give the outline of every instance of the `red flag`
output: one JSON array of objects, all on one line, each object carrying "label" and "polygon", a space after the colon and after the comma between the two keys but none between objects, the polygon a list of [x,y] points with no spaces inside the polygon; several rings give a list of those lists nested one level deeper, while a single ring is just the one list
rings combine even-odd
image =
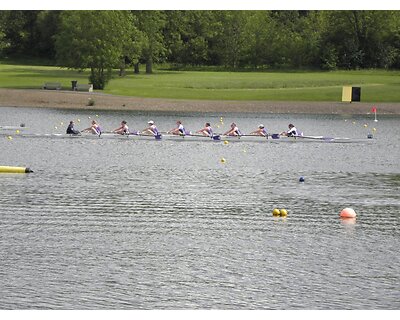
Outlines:
[{"label": "red flag", "polygon": [[372,107],[372,112],[375,113],[377,112],[377,108],[376,107]]}]

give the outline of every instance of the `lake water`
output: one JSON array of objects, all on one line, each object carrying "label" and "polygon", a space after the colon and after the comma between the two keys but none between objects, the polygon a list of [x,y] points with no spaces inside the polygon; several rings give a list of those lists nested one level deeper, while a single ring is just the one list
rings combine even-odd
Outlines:
[{"label": "lake water", "polygon": [[[105,130],[113,130],[124,118],[133,129],[143,129],[151,118],[162,131],[173,128],[176,120],[181,119],[190,130],[197,130],[208,120],[215,126],[223,116],[224,126],[216,131],[226,130],[234,120],[245,133],[254,130],[262,122],[271,133],[284,131],[290,121],[307,134],[362,138],[374,132],[374,141],[344,144],[318,143],[245,143],[150,141],[134,141],[33,138],[16,138],[9,140],[0,135],[0,165],[29,166],[35,173],[24,175],[0,174],[0,309],[399,309],[400,305],[400,184],[399,117],[379,117],[376,123],[371,115],[359,116],[213,113],[203,114],[86,111],[24,108],[0,108],[0,125],[18,125],[23,122],[33,132],[64,132],[68,120],[80,118],[79,130],[89,126],[90,118],[98,119]],[[338,215],[344,207],[351,207],[358,213],[357,220],[341,220]],[[273,208],[285,208],[289,213],[286,218],[272,217]],[[304,183],[299,182],[300,175],[306,179]]]}]

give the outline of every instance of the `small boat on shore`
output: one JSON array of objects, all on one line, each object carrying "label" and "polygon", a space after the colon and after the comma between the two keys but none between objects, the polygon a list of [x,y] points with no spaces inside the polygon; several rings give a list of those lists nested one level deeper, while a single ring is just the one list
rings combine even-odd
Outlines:
[{"label": "small boat on shore", "polygon": [[0,132],[11,131],[22,130],[26,130],[27,128],[22,124],[19,126],[0,126]]}]

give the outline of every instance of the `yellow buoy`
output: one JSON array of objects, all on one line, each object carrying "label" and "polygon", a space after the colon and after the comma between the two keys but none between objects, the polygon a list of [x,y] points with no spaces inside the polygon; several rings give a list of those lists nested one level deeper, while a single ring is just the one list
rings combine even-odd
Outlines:
[{"label": "yellow buoy", "polygon": [[273,216],[279,216],[280,214],[280,210],[276,208],[275,209],[274,208],[272,212]]},{"label": "yellow buoy", "polygon": [[80,119],[78,117],[77,122],[80,122]]},{"label": "yellow buoy", "polygon": [[217,124],[217,128],[220,128],[219,124],[218,126]]},{"label": "yellow buoy", "polygon": [[96,113],[96,117],[99,117],[98,113],[97,115]]},{"label": "yellow buoy", "polygon": [[226,145],[230,143],[226,140],[225,139],[223,143]]},{"label": "yellow buoy", "polygon": [[280,215],[283,217],[288,215],[287,210],[285,209],[280,209]]},{"label": "yellow buoy", "polygon": [[221,158],[220,161],[222,163],[226,163],[226,159],[225,158]]},{"label": "yellow buoy", "polygon": [[378,129],[374,128],[371,130],[375,131]]},{"label": "yellow buoy", "polygon": [[364,124],[364,127],[367,128],[369,126],[366,124]]},{"label": "yellow buoy", "polygon": [[7,136],[8,141],[9,140],[12,140],[13,139],[12,136]]},{"label": "yellow buoy", "polygon": [[245,149],[242,150],[244,151],[242,152],[247,153],[247,150]]},{"label": "yellow buoy", "polygon": [[21,131],[17,129],[16,132],[16,134],[19,134],[20,132]]},{"label": "yellow buoy", "polygon": [[60,125],[63,126],[65,124],[62,122],[60,122]]}]

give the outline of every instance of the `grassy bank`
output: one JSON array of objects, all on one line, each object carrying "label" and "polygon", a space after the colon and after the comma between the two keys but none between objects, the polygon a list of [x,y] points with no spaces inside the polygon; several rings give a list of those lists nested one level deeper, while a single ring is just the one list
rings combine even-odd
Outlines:
[{"label": "grassy bank", "polygon": [[[149,75],[143,74],[135,75],[130,71],[126,77],[120,78],[116,73],[104,92],[109,94],[141,97],[210,100],[259,100],[282,101],[341,101],[342,85],[362,86],[362,102],[400,102],[400,72],[392,72],[377,70],[324,72],[215,72],[155,70],[155,74]],[[45,82],[60,82],[66,90],[71,88],[71,80],[77,80],[81,83],[88,83],[88,73],[48,66],[42,66],[7,64],[2,63],[0,67],[0,88],[9,88],[40,89]]]}]

